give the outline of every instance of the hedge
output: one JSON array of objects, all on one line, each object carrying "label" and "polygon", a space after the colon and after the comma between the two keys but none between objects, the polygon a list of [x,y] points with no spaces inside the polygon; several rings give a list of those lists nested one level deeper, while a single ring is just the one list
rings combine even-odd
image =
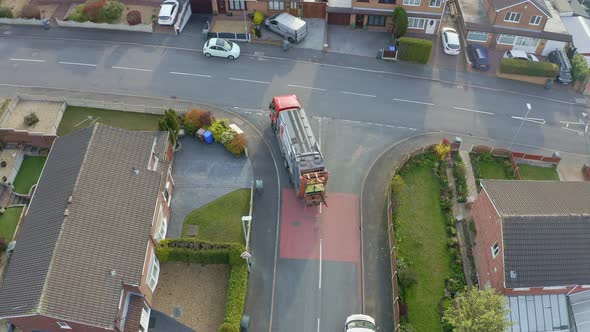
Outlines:
[{"label": "hedge", "polygon": [[160,242],[157,248],[156,252],[158,259],[162,262],[178,262],[208,264],[229,264],[231,269],[226,301],[226,309],[224,321],[219,328],[219,332],[240,332],[240,326],[247,289],[248,275],[248,269],[245,260],[239,256],[245,249],[241,244],[227,243],[216,243],[179,238],[181,239],[166,239]]},{"label": "hedge", "polygon": [[554,78],[557,76],[559,69],[557,65],[549,62],[537,62],[519,59],[514,59],[502,58],[500,65],[500,72],[504,74],[512,74],[532,76],[539,77],[543,77]]},{"label": "hedge", "polygon": [[406,37],[399,38],[399,52],[398,59],[403,60],[425,64],[429,61],[433,45],[432,41],[422,39]]}]

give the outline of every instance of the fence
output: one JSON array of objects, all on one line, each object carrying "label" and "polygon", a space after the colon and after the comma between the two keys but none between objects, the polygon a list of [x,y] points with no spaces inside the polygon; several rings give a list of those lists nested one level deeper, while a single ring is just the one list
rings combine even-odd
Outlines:
[{"label": "fence", "polygon": [[[394,329],[395,332],[399,331],[400,327],[399,287],[398,286],[397,265],[397,261],[395,251],[395,232],[393,222],[393,203],[391,193],[391,188],[389,188],[387,193],[387,202],[388,206],[387,208],[388,230],[388,238],[390,251],[391,275],[391,279],[393,295],[393,312],[395,328]],[[402,165],[406,163],[404,162]]]},{"label": "fence", "polygon": [[207,35],[207,39],[214,38],[221,38],[229,40],[250,42],[251,40],[251,34],[241,33],[219,32],[208,32]]},{"label": "fence", "polygon": [[153,24],[140,24],[132,26],[127,24],[111,24],[105,23],[83,22],[68,21],[60,20],[56,20],[58,26],[68,27],[85,28],[99,29],[112,30],[135,31],[136,32],[146,32],[153,33]]}]

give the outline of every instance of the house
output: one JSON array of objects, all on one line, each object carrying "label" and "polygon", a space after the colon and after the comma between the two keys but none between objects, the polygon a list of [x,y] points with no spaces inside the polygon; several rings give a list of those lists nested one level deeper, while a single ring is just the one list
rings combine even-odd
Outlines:
[{"label": "house", "polygon": [[247,13],[252,13],[255,11],[259,11],[268,16],[283,12],[287,12],[293,15],[308,18],[325,18],[326,2],[322,0],[296,0],[292,1],[276,0],[247,0],[210,0],[213,13],[221,15],[229,15],[241,18]]},{"label": "house", "polygon": [[473,252],[480,287],[492,287],[507,296],[541,295],[574,293],[590,287],[590,182],[530,181],[502,180],[481,180],[482,189],[472,209],[471,216],[476,228],[476,234]]},{"label": "house", "polygon": [[460,27],[468,43],[475,43],[484,45],[489,48],[503,51],[517,49],[546,56],[555,49],[564,49],[573,39],[563,24],[557,11],[548,0],[456,0],[460,14]]},{"label": "house", "polygon": [[174,184],[171,174],[173,151],[166,132],[135,132],[97,124],[56,139],[51,149],[38,184],[20,227],[19,234],[0,289],[0,318],[7,320],[24,332],[41,331],[146,331],[151,310],[152,294],[158,282],[160,267],[154,252],[154,245],[166,235],[169,206]]},{"label": "house", "polygon": [[328,24],[345,25],[350,25],[360,29],[366,28],[372,30],[379,30],[392,32],[392,19],[391,15],[393,11],[397,6],[401,6],[407,11],[408,17],[408,34],[427,34],[431,35],[436,33],[445,7],[446,0],[328,0],[327,15]]}]

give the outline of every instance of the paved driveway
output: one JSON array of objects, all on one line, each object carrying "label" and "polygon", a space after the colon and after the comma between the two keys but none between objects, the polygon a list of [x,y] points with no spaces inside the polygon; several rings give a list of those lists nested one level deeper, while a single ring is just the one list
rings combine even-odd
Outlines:
[{"label": "paved driveway", "polygon": [[250,162],[247,158],[237,158],[225,150],[221,144],[206,144],[198,141],[193,137],[185,137],[181,139],[182,149],[176,152],[173,169],[173,175],[175,186],[171,203],[171,218],[167,233],[167,237],[171,238],[180,237],[182,229],[182,224],[186,215],[192,211],[234,190],[241,188],[250,188],[252,180],[252,170]]},{"label": "paved driveway", "polygon": [[391,33],[377,31],[371,31],[360,29],[352,29],[348,26],[332,25],[327,25],[328,33],[328,51],[337,53],[341,53],[362,56],[376,57],[379,50],[389,45],[392,41]]}]

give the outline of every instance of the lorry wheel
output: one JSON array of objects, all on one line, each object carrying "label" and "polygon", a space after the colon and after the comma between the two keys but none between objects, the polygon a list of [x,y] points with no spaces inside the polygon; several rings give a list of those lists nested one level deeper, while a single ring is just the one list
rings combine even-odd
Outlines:
[{"label": "lorry wheel", "polygon": [[291,43],[294,43],[294,39],[292,37],[288,37],[288,41]]}]

